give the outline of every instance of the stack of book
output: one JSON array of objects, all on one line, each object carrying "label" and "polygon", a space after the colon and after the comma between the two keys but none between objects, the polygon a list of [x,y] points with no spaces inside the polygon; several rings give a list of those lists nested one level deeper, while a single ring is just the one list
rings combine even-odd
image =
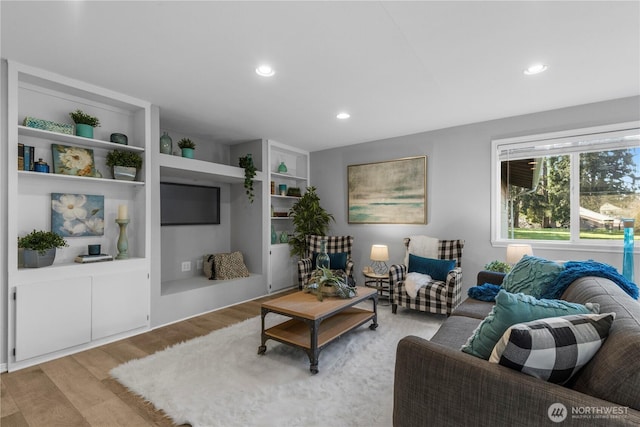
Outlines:
[{"label": "stack of book", "polygon": [[34,151],[34,146],[27,146],[21,143],[18,143],[18,170],[30,171],[34,171],[34,161],[35,163],[34,156],[35,156]]},{"label": "stack of book", "polygon": [[90,255],[85,255],[87,254],[83,255],[80,255],[75,258],[75,262],[80,263],[87,263],[94,262],[109,261],[113,260],[113,256],[108,254]]}]

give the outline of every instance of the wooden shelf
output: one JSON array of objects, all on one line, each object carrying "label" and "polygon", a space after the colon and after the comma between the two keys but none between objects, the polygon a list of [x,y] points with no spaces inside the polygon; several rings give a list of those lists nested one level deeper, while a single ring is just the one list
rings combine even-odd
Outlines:
[{"label": "wooden shelf", "polygon": [[60,275],[65,275],[69,274],[76,275],[86,275],[108,273],[118,270],[133,268],[141,266],[145,266],[145,259],[140,257],[133,257],[122,260],[116,260],[114,254],[114,260],[105,262],[83,263],[67,262],[39,268],[19,268],[12,276],[19,282],[30,282],[43,280]]},{"label": "wooden shelf", "polygon": [[35,137],[52,141],[62,142],[76,146],[80,146],[90,148],[96,148],[112,150],[118,150],[144,152],[144,148],[131,145],[127,145],[119,144],[108,141],[99,140],[81,137],[73,135],[54,132],[18,125],[18,135]]},{"label": "wooden shelf", "polygon": [[280,199],[284,199],[297,200],[301,198],[301,196],[284,196],[276,194],[271,194],[271,197]]},{"label": "wooden shelf", "polygon": [[[318,336],[318,347],[320,348],[335,339],[344,333],[366,322],[374,317],[374,312],[352,307],[323,320],[319,327]],[[265,330],[266,335],[307,349],[311,349],[310,338],[310,329],[307,324],[299,320],[292,319]]]},{"label": "wooden shelf", "polygon": [[88,177],[49,173],[50,174],[30,171],[18,171],[18,176],[30,179],[45,179],[78,181],[89,181],[102,184],[102,183],[130,186],[142,186],[146,184],[141,181],[131,181],[119,180],[104,178]]},{"label": "wooden shelf", "polygon": [[247,278],[241,278],[226,280],[210,280],[203,276],[191,277],[183,279],[168,281],[163,281],[161,284],[161,295],[171,295],[222,284],[234,282],[239,283],[246,281],[248,279],[257,277],[262,275],[253,273]]},{"label": "wooden shelf", "polygon": [[306,177],[296,176],[290,174],[275,172],[271,172],[271,177],[274,178],[278,178],[292,180],[302,181],[306,181],[307,179]]},{"label": "wooden shelf", "polygon": [[[161,181],[172,181],[172,180],[193,182],[204,181],[215,181],[235,184],[244,182],[244,168],[199,160],[164,154],[159,154],[159,165],[161,169]],[[254,181],[258,182],[263,180],[263,172],[257,171]]]}]

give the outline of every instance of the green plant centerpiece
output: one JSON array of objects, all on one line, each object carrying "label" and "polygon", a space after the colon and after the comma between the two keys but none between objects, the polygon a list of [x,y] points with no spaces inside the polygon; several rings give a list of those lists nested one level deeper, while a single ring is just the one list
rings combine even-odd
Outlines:
[{"label": "green plant centerpiece", "polygon": [[55,259],[56,249],[68,246],[66,240],[56,233],[48,231],[36,231],[35,228],[32,232],[22,237],[18,237],[18,248],[24,249],[23,259],[25,267],[34,268],[43,267],[51,265]]},{"label": "green plant centerpiece", "polygon": [[239,158],[239,166],[244,169],[245,178],[244,179],[244,187],[248,198],[251,204],[254,200],[254,179],[257,170],[253,162],[252,156],[250,153],[245,156]]},{"label": "green plant centerpiece", "polygon": [[94,128],[100,126],[100,122],[98,118],[85,113],[82,110],[78,109],[69,113],[70,116],[76,125],[79,124],[83,124],[88,125]]},{"label": "green plant centerpiece", "polygon": [[300,197],[292,207],[289,215],[292,219],[294,231],[289,237],[290,253],[292,256],[296,255],[300,258],[305,257],[306,245],[306,236],[311,235],[315,235],[326,236],[329,226],[331,220],[335,221],[333,215],[328,213],[320,204],[320,199],[316,192],[316,188],[312,186],[306,188],[305,194]]},{"label": "green plant centerpiece", "polygon": [[349,286],[346,274],[342,271],[333,271],[324,267],[318,267],[312,274],[308,282],[304,285],[303,289],[305,292],[314,294],[320,302],[326,296],[333,296],[346,299],[354,297],[357,293],[356,286]]},{"label": "green plant centerpiece", "polygon": [[508,273],[510,272],[512,267],[508,264],[504,262],[496,260],[493,261],[485,265],[484,268],[487,271],[497,272],[504,273]]}]

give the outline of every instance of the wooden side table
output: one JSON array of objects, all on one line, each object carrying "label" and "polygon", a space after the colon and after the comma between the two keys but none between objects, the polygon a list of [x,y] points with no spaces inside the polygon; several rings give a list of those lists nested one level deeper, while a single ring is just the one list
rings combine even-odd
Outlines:
[{"label": "wooden side table", "polygon": [[389,279],[388,274],[381,275],[375,273],[371,270],[363,270],[362,273],[365,279],[365,286],[367,287],[374,288],[378,290],[378,295],[379,299],[386,299],[390,305],[390,296]]}]

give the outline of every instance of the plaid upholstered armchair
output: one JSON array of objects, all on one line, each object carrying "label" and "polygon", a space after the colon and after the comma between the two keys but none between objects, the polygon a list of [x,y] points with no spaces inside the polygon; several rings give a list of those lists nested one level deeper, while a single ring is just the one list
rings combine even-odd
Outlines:
[{"label": "plaid upholstered armchair", "polygon": [[[437,240],[437,260],[455,260],[455,267],[446,274],[446,279],[442,281],[434,280],[418,290],[415,298],[411,297],[407,292],[405,281],[409,270],[406,264],[395,264],[390,267],[389,273],[390,295],[392,303],[392,313],[396,314],[398,306],[414,309],[425,312],[450,315],[454,308],[461,302],[462,292],[462,276],[461,261],[464,244],[464,240]],[[405,245],[407,249],[407,260],[410,253],[410,238],[405,238]]]},{"label": "plaid upholstered armchair", "polygon": [[[353,279],[353,271],[352,250],[354,240],[353,236],[328,236],[310,235],[306,237],[307,243],[305,257],[298,261],[298,283],[300,290],[310,277],[314,267],[313,265],[314,255],[320,253],[322,241],[326,239],[326,250],[330,257],[335,260],[339,258],[344,259],[344,270],[348,278]],[[330,268],[335,270],[334,262],[330,262]]]}]

